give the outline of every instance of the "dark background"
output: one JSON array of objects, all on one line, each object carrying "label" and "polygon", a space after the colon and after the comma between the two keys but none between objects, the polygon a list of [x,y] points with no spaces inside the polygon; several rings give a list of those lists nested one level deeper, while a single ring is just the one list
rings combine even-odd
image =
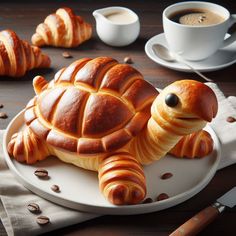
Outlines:
[{"label": "dark background", "polygon": [[[179,1],[172,1],[168,0],[160,1],[108,1],[104,0],[98,1],[49,1],[42,0],[38,1],[0,1],[0,30],[7,29],[12,29],[23,39],[30,41],[32,35],[35,31],[37,25],[43,21],[47,15],[54,12],[60,7],[66,6],[71,8],[78,14],[93,25],[93,37],[89,41],[74,49],[52,48],[48,47],[41,49],[51,57],[52,64],[50,69],[35,70],[26,74],[23,78],[15,80],[5,77],[0,77],[0,103],[4,103],[4,108],[0,110],[7,113],[9,117],[4,120],[0,119],[0,129],[5,129],[12,118],[21,110],[22,110],[27,102],[34,94],[32,86],[32,78],[39,74],[44,75],[47,80],[51,80],[56,72],[61,68],[67,66],[75,60],[84,57],[110,56],[115,58],[122,63],[125,56],[131,56],[134,62],[133,66],[139,70],[150,83],[157,87],[162,88],[173,81],[183,79],[194,79],[204,82],[201,78],[194,74],[173,71],[158,65],[150,60],[146,55],[144,51],[144,46],[148,39],[155,35],[163,32],[161,15],[163,10],[169,5]],[[101,235],[105,236],[110,235],[118,236],[123,235],[167,235],[190,217],[213,202],[217,198],[234,186],[236,185],[236,164],[218,172],[206,188],[191,199],[179,205],[163,211],[143,215],[131,216],[105,216],[51,233],[47,235]],[[140,36],[132,45],[121,48],[116,48],[105,45],[97,38],[95,27],[95,21],[91,13],[96,9],[116,5],[127,7],[135,11],[140,18],[141,26]],[[235,221],[236,217],[235,209],[230,209],[205,229],[200,235],[233,235],[236,229]],[[225,69],[215,72],[206,73],[207,76],[215,81],[226,95],[236,95],[236,66],[233,65]],[[236,13],[236,1],[212,1],[226,7],[232,13]],[[74,57],[70,59],[64,59],[61,54],[65,51],[67,51]],[[0,236],[4,235],[4,231],[0,223]]]}]

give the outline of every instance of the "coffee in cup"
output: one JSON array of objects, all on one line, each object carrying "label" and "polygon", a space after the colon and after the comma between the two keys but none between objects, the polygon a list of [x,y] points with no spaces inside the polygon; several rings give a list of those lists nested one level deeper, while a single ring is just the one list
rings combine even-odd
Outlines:
[{"label": "coffee in cup", "polygon": [[169,16],[169,19],[177,23],[185,25],[198,26],[204,26],[213,25],[221,23],[225,20],[225,18],[218,14],[212,11],[210,11],[207,9],[200,9],[194,8],[192,9],[183,10],[181,11],[175,12]]},{"label": "coffee in cup", "polygon": [[230,44],[236,40],[236,32],[231,35],[228,39],[224,39],[228,30],[236,21],[236,15],[230,15],[227,9],[219,5],[213,3],[196,1],[194,2],[181,2],[170,6],[165,9],[163,13],[163,24],[165,36],[170,50],[178,54],[188,60],[202,60],[214,54],[217,50]]}]

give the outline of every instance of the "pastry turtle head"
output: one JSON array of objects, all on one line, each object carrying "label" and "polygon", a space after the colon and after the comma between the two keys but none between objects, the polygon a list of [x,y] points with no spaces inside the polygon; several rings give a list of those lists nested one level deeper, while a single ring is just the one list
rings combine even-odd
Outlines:
[{"label": "pastry turtle head", "polygon": [[160,96],[161,100],[164,104],[164,109],[168,111],[169,115],[176,119],[200,119],[209,122],[215,117],[218,109],[218,105],[216,96],[212,89],[206,85],[200,82],[192,80],[184,80],[180,81],[176,81],[164,89],[159,96]]},{"label": "pastry turtle head", "polygon": [[192,80],[183,80],[181,81],[177,81],[171,84],[164,89],[162,91],[156,99],[155,104],[152,108],[152,112],[157,121],[159,116],[165,121],[164,123],[172,128],[177,126],[180,127],[184,126],[183,136],[189,128],[193,132],[202,128],[205,126],[206,122],[210,122],[216,115],[218,107],[217,100],[216,96],[210,87],[200,82]]}]

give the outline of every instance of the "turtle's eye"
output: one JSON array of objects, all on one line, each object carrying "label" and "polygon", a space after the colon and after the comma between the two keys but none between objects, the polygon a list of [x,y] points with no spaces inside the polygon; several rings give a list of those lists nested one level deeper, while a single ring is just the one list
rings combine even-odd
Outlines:
[{"label": "turtle's eye", "polygon": [[166,95],[165,100],[166,105],[170,107],[174,107],[178,104],[179,100],[178,96],[172,93],[170,93]]}]

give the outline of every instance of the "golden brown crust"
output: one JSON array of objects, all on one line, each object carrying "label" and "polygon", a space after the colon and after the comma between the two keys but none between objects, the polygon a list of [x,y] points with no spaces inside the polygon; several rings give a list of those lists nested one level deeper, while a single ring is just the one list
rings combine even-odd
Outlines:
[{"label": "golden brown crust", "polygon": [[142,168],[135,158],[130,155],[131,154],[125,153],[117,153],[105,159],[100,163],[99,169],[99,183],[100,189],[104,196],[112,203],[117,205],[132,204],[136,204],[142,201],[146,194],[146,186],[144,173]]},{"label": "golden brown crust", "polygon": [[107,72],[102,81],[101,86],[100,86],[102,90],[111,90],[120,94],[123,94],[124,92],[135,80],[139,79],[141,79],[142,81],[143,77],[137,70],[132,67],[125,64],[117,64],[114,66],[108,71]]},{"label": "golden brown crust", "polygon": [[213,140],[208,132],[204,130],[200,130],[202,131],[199,131],[183,137],[175,146],[175,147],[170,150],[170,153],[179,158],[184,158],[182,157],[194,159],[195,158],[200,158],[204,157],[208,155],[213,151],[213,147],[214,145]]},{"label": "golden brown crust", "polygon": [[51,129],[42,124],[38,118],[34,120],[29,124],[30,129],[33,131],[36,136],[44,140],[46,140],[48,134]]},{"label": "golden brown crust", "polygon": [[107,73],[109,70],[111,68],[118,63],[117,62],[117,61],[112,58],[108,57],[99,57],[89,61],[76,73],[75,80],[75,84],[81,83],[86,86],[88,86],[96,90],[98,90],[100,86],[101,82],[104,77],[105,73]]},{"label": "golden brown crust", "polygon": [[37,46],[51,45],[57,47],[65,47],[67,48],[76,47],[91,38],[92,34],[92,26],[88,23],[83,20],[80,16],[76,16],[73,11],[69,8],[59,8],[56,13],[48,15],[43,23],[39,24],[36,29],[36,33],[32,37],[32,43]]},{"label": "golden brown crust", "polygon": [[11,30],[5,30],[0,32],[0,75],[4,75],[14,77],[20,77],[24,75],[26,71],[30,70],[34,68],[46,68],[50,66],[50,58],[45,54],[43,54],[39,48],[31,45],[25,41],[19,39],[15,32]]},{"label": "golden brown crust", "polygon": [[[100,57],[95,59],[84,58],[73,63],[68,67],[61,70],[55,75],[55,79],[49,83],[41,76],[36,77],[33,82],[35,90],[38,95],[36,100],[30,103],[27,108],[25,114],[25,118],[26,122],[39,137],[43,136],[44,139],[52,145],[70,151],[76,151],[80,154],[87,154],[104,153],[116,150],[127,143],[142,130],[150,116],[150,106],[158,93],[153,87],[142,78],[141,74],[129,65],[121,65],[114,59],[107,57]],[[68,146],[62,144],[62,136],[67,140]],[[73,139],[73,148],[71,145],[71,139]],[[76,149],[75,139],[78,143]],[[52,136],[52,131],[57,131]]]},{"label": "golden brown crust", "polygon": [[[191,80],[184,80],[175,82],[162,90],[153,103],[151,109],[151,117],[148,122],[147,126],[145,126],[141,134],[131,142],[130,149],[130,153],[137,157],[138,161],[143,164],[149,164],[156,160],[158,160],[166,155],[178,142],[182,137],[202,129],[206,125],[207,121],[211,121],[215,117],[217,110],[217,100],[213,91],[205,84]],[[178,103],[169,106],[165,99],[171,94],[178,97]]]},{"label": "golden brown crust", "polygon": [[179,97],[179,102],[177,106],[173,108],[169,108],[166,106],[160,106],[159,109],[162,114],[167,113],[166,116],[170,115],[173,117],[181,116],[185,116],[179,118],[198,118],[210,122],[216,115],[218,109],[218,105],[216,96],[212,89],[204,84],[200,82],[191,80],[180,80],[182,81],[177,81],[165,88],[163,92],[159,98],[160,103],[164,104],[164,101],[167,94],[172,93]]},{"label": "golden brown crust", "polygon": [[80,136],[82,121],[84,107],[89,96],[89,93],[85,91],[79,90],[74,87],[68,87],[58,103],[57,107],[55,108],[54,106],[54,113],[53,118],[51,121],[52,125],[54,126],[63,132],[67,133],[76,137]]},{"label": "golden brown crust", "polygon": [[78,142],[77,153],[80,154],[87,154],[88,156],[92,154],[104,153],[105,151],[102,141],[99,137],[99,139],[80,138]]},{"label": "golden brown crust", "polygon": [[[203,128],[206,122],[210,122],[216,115],[218,106],[216,96],[210,88],[204,84],[197,81],[189,80],[184,80],[180,81],[177,81],[166,87],[160,94],[152,106],[152,114],[153,118],[159,126],[171,133],[178,135],[186,135],[194,132]],[[179,101],[177,105],[173,107],[168,106],[165,101],[167,94],[173,94],[177,96]]]},{"label": "golden brown crust", "polygon": [[[200,129],[216,115],[217,103],[215,95],[207,86],[195,81],[180,81],[169,86],[161,92],[159,96],[157,91],[145,81],[139,73],[128,65],[120,65],[114,59],[102,57],[92,60],[87,58],[75,62],[67,68],[61,69],[55,76],[54,80],[48,83],[41,77],[37,77],[34,81],[34,85],[37,96],[28,103],[25,110],[25,121],[27,125],[25,130],[14,135],[8,145],[8,153],[20,162],[34,163],[44,158],[50,154],[58,156],[61,160],[87,169],[98,170],[99,184],[101,192],[112,203],[118,205],[141,203],[146,194],[146,186],[144,172],[141,165],[150,163],[161,158],[185,135]],[[180,141],[172,153],[181,156],[197,156],[201,157],[212,150],[212,141],[209,135],[202,131],[184,138]],[[179,98],[179,104],[170,107],[165,101],[166,95],[174,92]]]},{"label": "golden brown crust", "polygon": [[121,129],[106,136],[102,138],[103,143],[105,151],[107,152],[115,150],[117,150],[123,146],[127,143],[132,139],[132,136],[125,130]]},{"label": "golden brown crust", "polygon": [[52,130],[48,133],[46,142],[56,147],[61,148],[67,150],[71,152],[76,152],[77,150],[77,142],[78,140],[72,137],[65,136],[64,134],[55,130]]},{"label": "golden brown crust", "polygon": [[150,106],[147,106],[143,111],[139,112],[136,113],[125,127],[125,130],[131,134],[134,138],[140,131],[141,133],[142,128],[145,127],[146,124],[148,119],[150,118]]},{"label": "golden brown crust", "polygon": [[152,85],[148,83],[144,80],[139,80],[141,79],[134,81],[132,84],[126,91],[123,95],[123,97],[130,101],[133,105],[135,110],[137,111],[141,110],[148,104],[152,103],[154,97],[156,97],[158,93],[157,92]]},{"label": "golden brown crust", "polygon": [[87,58],[83,58],[83,59],[78,60],[74,62],[69,66],[66,68],[64,68],[57,72],[54,79],[55,83],[66,82],[71,83],[73,84],[74,82],[76,73],[90,61],[92,59]]},{"label": "golden brown crust", "polygon": [[54,114],[54,110],[60,100],[60,99],[65,92],[66,90],[66,88],[62,87],[58,87],[52,90],[47,90],[43,93],[41,95],[38,100],[38,104],[37,104],[41,115],[42,115],[43,118],[49,122],[51,122],[52,119]]},{"label": "golden brown crust", "polygon": [[133,114],[127,106],[121,101],[115,97],[108,94],[96,94],[91,95],[86,105],[83,125],[82,132],[83,136],[88,137],[100,137],[117,130],[121,128],[132,118]]}]

